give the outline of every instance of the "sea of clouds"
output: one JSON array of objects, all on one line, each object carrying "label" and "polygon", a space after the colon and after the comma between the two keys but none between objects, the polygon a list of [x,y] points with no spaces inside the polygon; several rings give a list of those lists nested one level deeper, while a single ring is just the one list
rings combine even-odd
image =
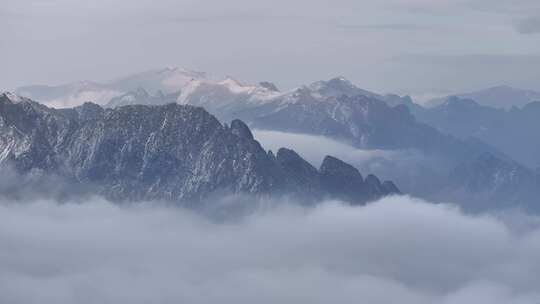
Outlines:
[{"label": "sea of clouds", "polygon": [[[540,303],[540,227],[538,218],[521,214],[501,214],[466,215],[453,205],[434,204],[404,196],[387,198],[361,207],[351,207],[332,200],[310,208],[300,207],[288,202],[252,203],[259,207],[241,215],[218,219],[205,213],[151,203],[122,207],[98,198],[90,198],[84,203],[60,203],[50,200],[15,201],[1,200],[0,209],[0,303],[55,303],[342,303],[351,302],[378,303]],[[226,205],[235,199],[230,197]]]}]

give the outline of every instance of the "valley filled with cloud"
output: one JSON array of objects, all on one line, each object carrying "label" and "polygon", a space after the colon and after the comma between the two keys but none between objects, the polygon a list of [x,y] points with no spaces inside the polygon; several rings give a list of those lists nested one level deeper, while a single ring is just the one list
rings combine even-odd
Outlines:
[{"label": "valley filled with cloud", "polygon": [[246,214],[217,219],[207,214],[153,204],[140,204],[129,207],[114,205],[100,198],[94,198],[82,204],[37,200],[21,203],[2,201],[0,208],[0,302],[5,303],[234,303],[317,303],[361,301],[374,303],[539,303],[540,295],[538,291],[540,264],[540,220],[532,216],[520,214],[501,217],[494,214],[466,215],[453,205],[436,205],[405,196],[385,198],[362,207],[351,207],[335,201],[328,201],[312,208],[305,208],[284,202],[268,201]]}]

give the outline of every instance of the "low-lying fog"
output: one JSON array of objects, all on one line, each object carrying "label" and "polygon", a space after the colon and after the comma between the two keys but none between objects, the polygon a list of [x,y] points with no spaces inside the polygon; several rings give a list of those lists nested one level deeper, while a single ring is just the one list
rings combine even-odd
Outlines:
[{"label": "low-lying fog", "polygon": [[501,216],[487,215],[467,216],[451,205],[437,205],[403,196],[386,198],[363,207],[350,207],[331,200],[313,208],[305,209],[285,202],[270,204],[246,215],[217,221],[210,217],[179,208],[145,204],[128,207],[119,207],[99,198],[90,199],[83,204],[59,204],[53,201],[9,202],[4,199],[0,204],[0,303],[55,303],[344,303],[361,301],[367,303],[540,303],[540,238],[539,219],[519,214]]}]

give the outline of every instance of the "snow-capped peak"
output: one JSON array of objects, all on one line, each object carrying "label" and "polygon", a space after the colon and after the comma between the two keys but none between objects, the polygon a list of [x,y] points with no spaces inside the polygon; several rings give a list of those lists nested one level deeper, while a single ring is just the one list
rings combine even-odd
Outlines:
[{"label": "snow-capped peak", "polygon": [[192,96],[197,90],[200,87],[205,83],[205,80],[196,79],[192,79],[186,83],[180,92],[180,95],[178,96],[177,103],[182,104],[187,104],[189,101],[190,96]]},{"label": "snow-capped peak", "polygon": [[19,103],[23,101],[24,99],[20,96],[7,91],[6,92],[2,92],[0,95],[4,95],[9,100],[13,103]]},{"label": "snow-capped peak", "polygon": [[183,90],[186,86],[190,85],[192,81],[197,80],[201,80],[208,79],[208,75],[203,72],[193,71],[181,68],[167,68],[163,73],[165,77],[161,82],[166,88],[170,88],[173,91]]},{"label": "snow-capped peak", "polygon": [[255,86],[244,85],[235,79],[231,77],[227,77],[222,81],[217,84],[219,84],[224,86],[228,89],[233,93],[250,93],[257,89],[257,87]]},{"label": "snow-capped peak", "polygon": [[194,79],[188,82],[181,91],[177,101],[178,103],[183,104],[191,103],[197,100],[196,104],[203,104],[208,107],[210,103],[223,105],[229,103],[237,103],[240,99],[243,103],[258,104],[274,98],[281,95],[281,93],[262,86],[244,84],[237,80],[231,77],[227,77],[218,81],[206,79]]}]

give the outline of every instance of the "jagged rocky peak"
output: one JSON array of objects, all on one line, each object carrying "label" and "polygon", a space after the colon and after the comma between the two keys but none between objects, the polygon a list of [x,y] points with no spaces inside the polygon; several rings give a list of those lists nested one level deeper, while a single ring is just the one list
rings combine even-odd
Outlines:
[{"label": "jagged rocky peak", "polygon": [[372,174],[371,174],[366,177],[365,182],[367,186],[367,188],[371,191],[376,190],[374,191],[379,191],[374,193],[375,196],[379,195],[379,193],[383,193],[384,195],[397,194],[401,194],[400,190],[397,187],[393,182],[389,181],[385,181],[381,183],[381,182],[378,177]]},{"label": "jagged rocky peak", "polygon": [[278,161],[282,163],[293,162],[298,160],[302,158],[293,150],[286,148],[280,148],[277,153],[277,157]]},{"label": "jagged rocky peak", "polygon": [[89,102],[85,102],[83,105],[75,107],[75,110],[78,114],[81,120],[84,120],[97,119],[103,116],[105,111],[102,107],[94,103]]},{"label": "jagged rocky peak", "polygon": [[292,173],[297,174],[316,176],[318,173],[317,169],[310,164],[310,163],[305,160],[293,150],[285,148],[279,148],[276,158],[278,163],[284,168]]},{"label": "jagged rocky peak", "polygon": [[236,119],[231,122],[230,129],[232,133],[242,138],[247,138],[245,139],[253,140],[253,136],[249,128],[245,123],[238,119]]},{"label": "jagged rocky peak", "polygon": [[395,182],[389,181],[387,180],[382,183],[382,187],[384,190],[386,194],[401,194],[401,192],[398,187],[393,183]]},{"label": "jagged rocky peak", "polygon": [[388,181],[381,183],[377,177],[371,174],[364,180],[360,172],[354,167],[332,156],[326,156],[324,159],[320,169],[321,183],[327,193],[330,193],[333,197],[348,201],[352,201],[362,198],[362,200],[371,200],[385,195],[400,194],[399,190],[392,182]]},{"label": "jagged rocky peak", "polygon": [[50,109],[43,105],[25,97],[22,97],[18,95],[7,92],[0,95],[0,103],[4,108],[0,111],[0,115],[4,116],[5,118],[11,119],[12,117],[5,117],[11,115],[14,116],[19,115],[23,112],[29,115],[37,115],[41,112],[51,113],[55,111],[55,109]]},{"label": "jagged rocky peak", "polygon": [[275,159],[285,174],[287,178],[285,181],[288,191],[293,193],[298,192],[302,189],[317,197],[322,197],[323,191],[321,188],[318,170],[292,150],[284,148],[280,148]]},{"label": "jagged rocky peak", "polygon": [[0,99],[4,102],[17,103],[22,101],[23,99],[23,98],[10,92],[2,92],[0,95]]},{"label": "jagged rocky peak", "polygon": [[363,182],[363,178],[360,172],[356,168],[351,165],[344,162],[334,157],[330,156],[326,156],[323,161],[321,165],[320,170],[322,177],[330,182],[340,184],[345,184],[350,182],[362,184]]},{"label": "jagged rocky peak", "polygon": [[22,104],[26,107],[32,107],[45,108],[45,107],[38,103],[31,100],[31,99],[9,92],[4,92],[0,93],[0,102],[14,105],[15,104]]},{"label": "jagged rocky peak", "polygon": [[271,82],[264,81],[259,83],[260,86],[267,89],[271,91],[277,92],[281,92],[280,91],[275,84]]},{"label": "jagged rocky peak", "polygon": [[366,178],[365,180],[366,184],[367,184],[374,187],[379,188],[383,185],[381,183],[379,179],[379,178],[372,174],[369,174]]},{"label": "jagged rocky peak", "polygon": [[326,156],[323,161],[320,170],[321,180],[321,184],[324,185],[326,191],[332,194],[333,197],[347,201],[358,199],[360,197],[367,200],[370,195],[366,189],[363,179],[359,171],[354,167],[332,156]]}]

